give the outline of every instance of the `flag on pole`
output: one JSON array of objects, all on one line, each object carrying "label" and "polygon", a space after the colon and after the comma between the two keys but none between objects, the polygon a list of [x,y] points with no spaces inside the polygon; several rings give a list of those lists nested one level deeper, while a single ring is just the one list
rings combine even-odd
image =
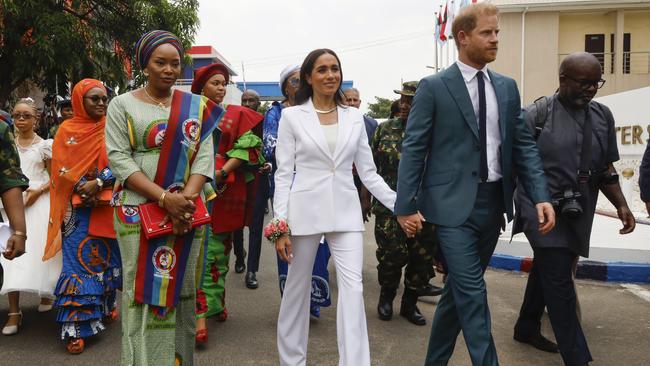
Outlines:
[{"label": "flag on pole", "polygon": [[440,33],[440,37],[439,37],[442,42],[446,42],[447,40],[446,31],[447,33],[446,27],[447,29],[447,22],[448,6],[446,2],[445,7],[444,14],[440,19],[441,26]]},{"label": "flag on pole", "polygon": [[445,31],[445,36],[448,40],[453,38],[452,26],[454,21],[455,15],[455,5],[453,0],[452,0],[450,9],[447,17]]},{"label": "flag on pole", "polygon": [[434,32],[436,41],[440,42],[440,31],[441,27],[439,13],[435,13],[435,18],[434,22],[435,22]]}]

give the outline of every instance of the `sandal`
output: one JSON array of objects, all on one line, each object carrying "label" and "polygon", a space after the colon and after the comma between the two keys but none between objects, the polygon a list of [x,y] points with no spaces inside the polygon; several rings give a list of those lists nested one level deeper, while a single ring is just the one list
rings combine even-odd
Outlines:
[{"label": "sandal", "polygon": [[79,354],[83,352],[85,347],[85,343],[83,339],[81,338],[70,338],[67,343],[66,345],[67,351],[71,354]]},{"label": "sandal", "polygon": [[221,322],[225,322],[226,321],[228,317],[228,313],[227,309],[224,308],[222,312],[217,315],[217,321]]},{"label": "sandal", "polygon": [[208,339],[208,330],[209,329],[206,328],[202,329],[198,329],[196,330],[195,341],[196,345],[203,345],[207,343]]},{"label": "sandal", "polygon": [[104,317],[104,323],[106,324],[110,324],[114,322],[118,319],[119,315],[119,313],[117,309],[114,309]]}]

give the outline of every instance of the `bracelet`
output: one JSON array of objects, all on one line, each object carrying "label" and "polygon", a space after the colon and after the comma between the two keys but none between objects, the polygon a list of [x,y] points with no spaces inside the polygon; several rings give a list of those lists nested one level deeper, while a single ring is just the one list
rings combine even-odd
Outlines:
[{"label": "bracelet", "polygon": [[283,219],[273,219],[265,226],[264,231],[264,235],[270,242],[274,243],[279,238],[285,235],[291,235],[291,231],[287,222]]},{"label": "bracelet", "polygon": [[167,193],[166,189],[160,196],[158,200],[158,203],[159,207],[164,208],[164,201]]},{"label": "bracelet", "polygon": [[27,237],[26,233],[19,231],[13,231],[15,232],[11,235],[21,237],[25,239],[26,241]]}]

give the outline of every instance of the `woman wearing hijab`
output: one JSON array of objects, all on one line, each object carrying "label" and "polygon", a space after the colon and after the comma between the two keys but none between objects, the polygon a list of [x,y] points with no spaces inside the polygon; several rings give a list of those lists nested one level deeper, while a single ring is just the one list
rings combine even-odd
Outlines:
[{"label": "woman wearing hijab", "polygon": [[[233,232],[249,225],[251,221],[256,189],[257,178],[259,168],[264,162],[261,152],[262,145],[261,130],[262,115],[248,108],[234,105],[228,105],[224,116],[219,125],[222,135],[215,151],[215,175],[214,186],[207,189],[217,191],[212,202],[212,224],[206,245],[204,265],[200,288],[197,292],[197,329],[196,340],[199,345],[207,342],[208,336],[206,318],[217,315],[222,321],[228,317],[225,302],[225,277],[228,272],[229,258],[232,247]],[[223,64],[215,63],[195,70],[191,91],[196,94],[201,94],[218,104],[223,102],[229,80],[229,72]]]},{"label": "woman wearing hijab", "polygon": [[[264,149],[263,147],[264,158],[271,163],[272,169],[269,178],[270,189],[269,197],[273,197],[274,189],[274,175],[277,169],[275,156],[275,152],[278,135],[278,128],[281,115],[283,108],[295,106],[295,98],[300,82],[300,64],[295,64],[286,66],[281,72],[279,84],[285,100],[281,102],[274,102],[271,107],[266,113],[264,121]],[[326,242],[323,240],[320,245],[317,252],[312,273],[312,288],[310,308],[310,314],[316,318],[320,317],[320,309],[331,305],[328,266],[330,255],[329,249]],[[288,264],[277,255],[277,261],[280,292],[283,293],[288,270]]]},{"label": "woman wearing hijab", "polygon": [[309,294],[311,290],[311,274],[321,238],[325,236],[334,259],[338,282],[337,331],[340,366],[370,366],[369,344],[363,299],[362,269],[363,263],[363,224],[360,204],[352,173],[353,163],[363,184],[377,200],[392,210],[396,195],[377,173],[365,130],[363,115],[355,108],[346,108],[341,91],[342,73],[339,58],[330,49],[316,49],[305,58],[300,71],[300,83],[296,96],[296,106],[284,109],[279,125],[276,153],[278,167],[275,177],[274,210],[275,218],[265,229],[265,236],[275,243],[277,254],[290,264],[278,317],[277,336],[280,364],[284,366],[306,365],[309,325]]},{"label": "woman wearing hijab", "polygon": [[62,250],[63,266],[55,291],[56,299],[54,305],[58,307],[57,321],[61,324],[61,338],[65,340],[67,349],[72,354],[82,353],[85,346],[84,339],[94,335],[105,329],[105,323],[118,317],[115,308],[115,290],[121,288],[120,255],[112,226],[106,224],[112,218],[112,210],[109,204],[114,179],[108,163],[104,141],[105,118],[107,102],[106,90],[100,80],[84,79],[75,85],[72,95],[74,117],[60,126],[52,148],[52,174],[50,200],[50,214],[45,251],[43,260],[49,260]]},{"label": "woman wearing hijab", "polygon": [[22,257],[10,260],[0,256],[0,261],[5,273],[5,281],[1,285],[0,295],[8,294],[9,304],[9,319],[2,331],[2,335],[12,335],[17,333],[23,317],[19,301],[21,292],[30,292],[39,295],[41,300],[38,309],[39,313],[51,310],[54,297],[54,290],[61,271],[61,254],[43,263],[42,258],[47,232],[47,222],[49,210],[50,167],[52,152],[52,139],[45,140],[39,137],[33,130],[38,117],[37,109],[32,98],[23,98],[15,104],[12,112],[15,123],[14,128],[16,135],[15,142],[20,159],[20,167],[29,180],[29,187],[23,195],[23,200],[25,207],[25,217],[27,224],[27,236],[26,245],[28,250]]},{"label": "woman wearing hijab", "polygon": [[[204,184],[214,175],[213,141],[210,137],[222,114],[222,110],[205,98],[171,89],[181,72],[183,48],[177,37],[166,31],[156,30],[143,35],[136,45],[136,61],[147,81],[146,86],[113,98],[108,111],[106,130],[106,144],[110,163],[119,184],[113,197],[115,208],[114,221],[123,262],[124,289],[122,299],[122,365],[190,365],[194,364],[195,326],[195,275],[198,255],[206,226],[193,226],[195,212],[199,212],[205,199],[200,194]],[[165,218],[159,224],[151,220],[154,212],[161,212]],[[148,236],[152,232],[168,228],[171,221],[171,228],[157,236]]]}]

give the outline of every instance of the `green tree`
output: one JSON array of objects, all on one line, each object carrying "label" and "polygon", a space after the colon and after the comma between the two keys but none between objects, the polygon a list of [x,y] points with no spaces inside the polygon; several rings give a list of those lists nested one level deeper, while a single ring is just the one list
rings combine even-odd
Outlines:
[{"label": "green tree", "polygon": [[125,87],[133,77],[136,85],[143,82],[137,71],[131,76],[129,70],[137,70],[133,56],[135,43],[144,32],[155,29],[164,29],[176,34],[187,48],[191,47],[198,25],[198,0],[0,0],[0,82],[0,106],[4,105],[14,90],[25,81],[30,80],[45,90],[54,91],[58,80],[60,90],[65,90],[66,81],[74,83],[82,78],[93,77],[104,81],[111,86]]},{"label": "green tree", "polygon": [[264,115],[271,107],[271,102],[267,101],[261,103],[259,109],[258,107],[258,112]]},{"label": "green tree", "polygon": [[369,111],[368,116],[376,119],[379,118],[388,118],[390,115],[392,100],[385,98],[375,97],[375,103],[368,103],[368,107]]}]

